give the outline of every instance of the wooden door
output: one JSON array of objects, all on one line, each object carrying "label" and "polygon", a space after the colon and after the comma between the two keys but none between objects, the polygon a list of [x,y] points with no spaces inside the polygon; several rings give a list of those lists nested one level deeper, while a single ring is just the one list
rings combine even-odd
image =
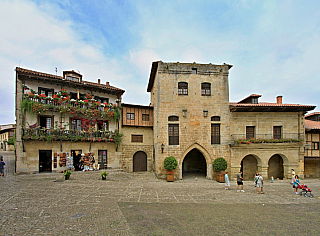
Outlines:
[{"label": "wooden door", "polygon": [[133,157],[133,172],[138,172],[147,171],[147,157],[146,153],[145,153],[141,151],[135,153]]}]

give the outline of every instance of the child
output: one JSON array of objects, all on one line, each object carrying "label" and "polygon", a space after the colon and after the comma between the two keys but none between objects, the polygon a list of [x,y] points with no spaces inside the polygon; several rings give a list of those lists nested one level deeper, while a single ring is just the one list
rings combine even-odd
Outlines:
[{"label": "child", "polygon": [[225,190],[229,190],[230,184],[228,174],[228,172],[226,172],[225,177]]},{"label": "child", "polygon": [[293,186],[294,189],[295,187],[295,194],[299,194],[297,191],[298,187],[300,184],[299,176],[297,175],[295,175]]},{"label": "child", "polygon": [[271,183],[273,183],[274,179],[273,175],[272,177],[271,175]]}]

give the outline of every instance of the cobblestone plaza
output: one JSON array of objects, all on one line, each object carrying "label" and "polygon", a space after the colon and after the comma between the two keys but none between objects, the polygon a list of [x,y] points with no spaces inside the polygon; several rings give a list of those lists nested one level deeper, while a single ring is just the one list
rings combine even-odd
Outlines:
[{"label": "cobblestone plaza", "polygon": [[154,174],[149,172],[139,173],[130,173],[110,170],[106,182],[100,179],[101,171],[81,172],[72,173],[70,180],[64,181],[62,173],[48,173],[28,175],[14,175],[13,155],[9,152],[1,152],[7,164],[6,175],[0,179],[2,188],[0,194],[1,235],[173,235],[232,235],[236,234],[257,235],[290,235],[298,233],[304,235],[318,235],[320,219],[320,179],[309,179],[304,181],[312,190],[314,198],[295,195],[289,180],[277,180],[273,183],[265,181],[265,194],[256,194],[253,181],[244,181],[244,193],[236,192],[236,182],[231,182],[231,190],[226,191],[223,184],[215,181],[190,175],[181,180],[170,183],[156,178]]}]

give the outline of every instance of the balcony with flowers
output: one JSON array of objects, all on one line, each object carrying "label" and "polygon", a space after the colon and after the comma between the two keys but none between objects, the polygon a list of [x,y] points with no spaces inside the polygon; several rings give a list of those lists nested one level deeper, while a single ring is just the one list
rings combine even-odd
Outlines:
[{"label": "balcony with flowers", "polygon": [[31,89],[30,92],[24,93],[23,101],[21,103],[21,109],[23,113],[28,112],[39,114],[43,114],[48,111],[58,112],[64,115],[69,114],[73,115],[77,115],[89,118],[99,118],[103,120],[118,121],[120,117],[120,111],[121,107],[117,104],[107,103],[102,103],[94,98],[92,94],[87,94],[85,99],[70,99],[70,95],[65,89],[61,89],[58,93],[54,94],[51,96],[47,96],[44,94],[39,94]]}]

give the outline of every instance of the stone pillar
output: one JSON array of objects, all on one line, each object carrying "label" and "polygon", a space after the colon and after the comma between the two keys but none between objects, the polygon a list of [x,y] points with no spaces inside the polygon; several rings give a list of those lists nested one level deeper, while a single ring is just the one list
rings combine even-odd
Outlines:
[{"label": "stone pillar", "polygon": [[230,180],[236,180],[237,178],[237,174],[239,173],[241,166],[242,165],[233,165],[232,167],[231,165],[230,172],[231,172],[229,176],[230,176]]},{"label": "stone pillar", "polygon": [[263,165],[259,167],[258,170],[260,174],[261,172],[261,175],[265,181],[266,180],[268,179],[268,170],[269,166],[267,165]]},{"label": "stone pillar", "polygon": [[179,162],[178,167],[178,172],[179,174],[178,179],[181,180],[182,180],[182,163],[180,164]]}]

